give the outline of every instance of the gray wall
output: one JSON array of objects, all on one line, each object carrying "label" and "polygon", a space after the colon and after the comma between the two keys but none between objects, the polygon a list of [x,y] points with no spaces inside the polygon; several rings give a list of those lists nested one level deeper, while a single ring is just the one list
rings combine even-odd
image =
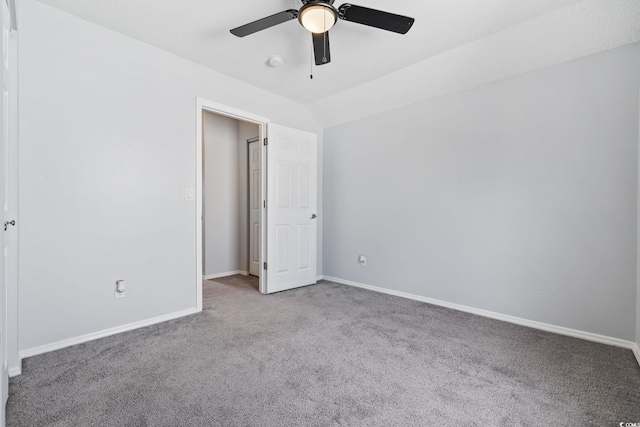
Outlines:
[{"label": "gray wall", "polygon": [[240,245],[241,228],[246,228],[246,224],[241,221],[241,196],[240,192],[242,185],[246,186],[246,180],[241,182],[238,168],[239,148],[239,124],[238,120],[205,111],[203,118],[203,207],[204,214],[203,229],[203,275],[210,275],[241,270]]},{"label": "gray wall", "polygon": [[[268,118],[275,123],[317,132],[317,123],[303,106],[32,0],[20,1],[20,160],[19,168],[20,190],[20,269],[20,350],[26,350],[193,308],[196,304],[196,243],[196,203],[185,201],[185,188],[195,189],[196,167],[196,97],[202,98]],[[114,300],[114,282],[124,278],[128,285],[126,298]]]},{"label": "gray wall", "polygon": [[[454,95],[439,98],[324,130],[324,275],[331,276],[552,324],[629,340],[635,339],[638,172],[638,46],[634,45],[591,56]],[[358,253],[369,255],[368,268],[357,264]]]}]

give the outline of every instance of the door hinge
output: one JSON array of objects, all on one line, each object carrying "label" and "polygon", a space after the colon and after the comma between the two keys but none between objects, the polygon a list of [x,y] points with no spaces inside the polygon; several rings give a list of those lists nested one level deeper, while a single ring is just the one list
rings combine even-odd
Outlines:
[{"label": "door hinge", "polygon": [[263,265],[264,270],[267,270],[267,262],[264,262]]},{"label": "door hinge", "polygon": [[264,140],[264,145],[267,146],[268,144],[268,137],[265,137]]},{"label": "door hinge", "polygon": [[263,202],[263,206],[266,210],[267,206],[267,202],[265,199]]}]

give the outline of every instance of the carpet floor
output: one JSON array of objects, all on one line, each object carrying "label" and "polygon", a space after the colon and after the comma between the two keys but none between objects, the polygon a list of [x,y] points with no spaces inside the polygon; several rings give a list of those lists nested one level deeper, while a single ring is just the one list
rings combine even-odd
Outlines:
[{"label": "carpet floor", "polygon": [[7,426],[485,426],[617,426],[622,422],[640,422],[640,369],[631,351],[536,330],[427,304],[328,282],[267,296],[257,293],[255,279],[234,276],[205,284],[205,296],[209,309],[194,315],[25,359],[22,375],[11,379],[7,415]]}]

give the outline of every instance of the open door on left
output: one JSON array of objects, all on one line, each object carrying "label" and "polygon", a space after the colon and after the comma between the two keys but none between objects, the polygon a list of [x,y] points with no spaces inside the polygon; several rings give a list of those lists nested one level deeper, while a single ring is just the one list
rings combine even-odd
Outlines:
[{"label": "open door on left", "polygon": [[265,268],[266,278],[266,294],[291,289],[316,283],[317,263],[317,134],[272,124],[268,124],[268,142],[266,147],[267,165],[266,234],[267,248]]},{"label": "open door on left", "polygon": [[8,395],[8,368],[12,366],[15,376],[20,370],[17,343],[17,255],[18,242],[17,227],[17,179],[18,175],[17,160],[17,124],[17,30],[15,18],[15,0],[3,1],[0,10],[0,18],[2,25],[2,38],[3,52],[0,70],[0,82],[2,82],[2,104],[0,115],[0,134],[2,139],[0,161],[0,189],[0,198],[3,202],[1,221],[3,226],[2,239],[3,253],[0,270],[0,393],[0,425],[5,426],[5,406]]}]

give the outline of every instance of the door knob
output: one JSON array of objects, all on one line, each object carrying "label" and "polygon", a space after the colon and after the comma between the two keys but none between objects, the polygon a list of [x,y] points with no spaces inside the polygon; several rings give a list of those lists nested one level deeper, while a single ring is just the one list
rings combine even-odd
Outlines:
[{"label": "door knob", "polygon": [[317,216],[315,213],[311,215],[310,219],[314,219],[318,217]]},{"label": "door knob", "polygon": [[7,226],[10,225],[15,226],[15,220],[10,220],[12,221],[5,221],[4,224],[4,228],[5,232],[7,230]]}]

